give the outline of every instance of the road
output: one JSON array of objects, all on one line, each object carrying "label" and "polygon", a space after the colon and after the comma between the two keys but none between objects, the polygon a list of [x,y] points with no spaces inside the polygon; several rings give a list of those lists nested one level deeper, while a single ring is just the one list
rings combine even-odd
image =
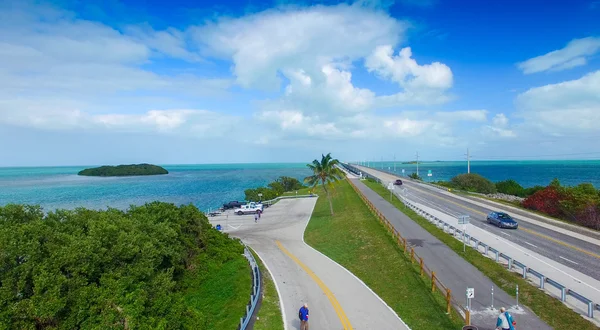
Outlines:
[{"label": "road", "polygon": [[311,329],[409,329],[402,321],[384,302],[356,277],[339,265],[303,242],[303,234],[316,202],[316,197],[282,200],[265,210],[260,220],[255,224],[253,215],[241,216],[233,215],[208,218],[213,225],[221,224],[230,235],[240,238],[256,252],[273,276],[283,307],[285,329],[301,329],[297,314],[300,307],[305,302],[309,304]]},{"label": "road", "polygon": [[[488,231],[501,235],[506,239],[588,276],[600,281],[600,246],[593,243],[594,239],[585,240],[573,237],[575,234],[565,229],[561,228],[554,230],[525,221],[519,221],[519,229],[515,230],[500,229],[487,223],[486,218],[487,214],[492,211],[504,211],[511,214],[511,210],[504,210],[500,207],[484,206],[476,201],[470,202],[434,187],[413,182],[409,180],[403,180],[403,187],[407,188],[407,197],[445,213],[455,216],[465,214],[469,215],[473,225]],[[399,177],[370,168],[358,167],[366,172],[388,181],[394,180]]]},{"label": "road", "polygon": [[529,310],[516,307],[516,300],[493,284],[493,282],[472,265],[427,231],[418,224],[409,218],[388,201],[369,188],[357,179],[351,179],[357,187],[390,222],[415,250],[416,254],[423,258],[425,264],[434,271],[443,284],[451,289],[456,300],[464,305],[466,287],[475,288],[475,297],[472,301],[472,324],[476,325],[480,330],[490,330],[495,329],[495,322],[497,315],[497,311],[490,308],[492,303],[492,286],[494,290],[494,304],[496,308],[503,306],[507,307],[519,325],[519,329],[552,329]]}]

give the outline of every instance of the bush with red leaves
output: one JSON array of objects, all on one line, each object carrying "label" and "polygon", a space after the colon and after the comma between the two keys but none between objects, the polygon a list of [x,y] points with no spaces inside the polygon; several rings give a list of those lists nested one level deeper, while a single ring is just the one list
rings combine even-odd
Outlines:
[{"label": "bush with red leaves", "polygon": [[562,199],[561,194],[555,186],[548,186],[542,190],[538,191],[523,201],[522,205],[527,208],[545,213],[551,216],[557,217],[561,217],[563,215],[561,210],[560,203]]}]

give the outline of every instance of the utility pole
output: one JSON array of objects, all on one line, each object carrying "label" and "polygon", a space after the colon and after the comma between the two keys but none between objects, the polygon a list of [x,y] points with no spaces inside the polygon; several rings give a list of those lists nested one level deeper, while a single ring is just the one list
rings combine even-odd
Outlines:
[{"label": "utility pole", "polygon": [[383,157],[381,157],[381,169],[383,169]]},{"label": "utility pole", "polygon": [[468,168],[467,167],[468,172],[466,173],[470,173],[470,155],[468,147],[467,149],[467,154],[466,152],[467,162],[467,166]]},{"label": "utility pole", "polygon": [[396,156],[394,153],[394,174],[396,171]]},{"label": "utility pole", "polygon": [[417,150],[416,156],[417,170],[417,177],[419,174],[419,154]]}]

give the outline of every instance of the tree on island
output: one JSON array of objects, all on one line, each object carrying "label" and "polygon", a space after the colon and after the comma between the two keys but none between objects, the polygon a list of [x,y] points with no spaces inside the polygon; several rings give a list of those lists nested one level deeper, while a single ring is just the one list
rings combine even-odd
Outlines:
[{"label": "tree on island", "polygon": [[325,192],[329,202],[331,215],[334,215],[333,207],[330,192],[327,188],[333,189],[333,184],[344,178],[344,173],[336,166],[340,164],[338,159],[332,159],[330,152],[326,155],[322,155],[321,161],[315,159],[311,164],[307,164],[307,167],[313,171],[313,175],[306,177],[304,180],[309,186],[313,188],[320,184],[321,184]]}]

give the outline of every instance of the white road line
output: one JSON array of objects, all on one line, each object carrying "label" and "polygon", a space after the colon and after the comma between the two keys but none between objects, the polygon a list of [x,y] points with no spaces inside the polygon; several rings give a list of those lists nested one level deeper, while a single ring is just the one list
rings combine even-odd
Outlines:
[{"label": "white road line", "polygon": [[525,243],[536,248],[537,248],[537,246],[528,242],[524,241],[524,243]]},{"label": "white road line", "polygon": [[510,237],[511,235],[506,233],[502,231],[499,232],[499,233]]},{"label": "white road line", "polygon": [[571,260],[563,257],[561,256],[558,257],[574,264],[578,265],[578,263]]}]

